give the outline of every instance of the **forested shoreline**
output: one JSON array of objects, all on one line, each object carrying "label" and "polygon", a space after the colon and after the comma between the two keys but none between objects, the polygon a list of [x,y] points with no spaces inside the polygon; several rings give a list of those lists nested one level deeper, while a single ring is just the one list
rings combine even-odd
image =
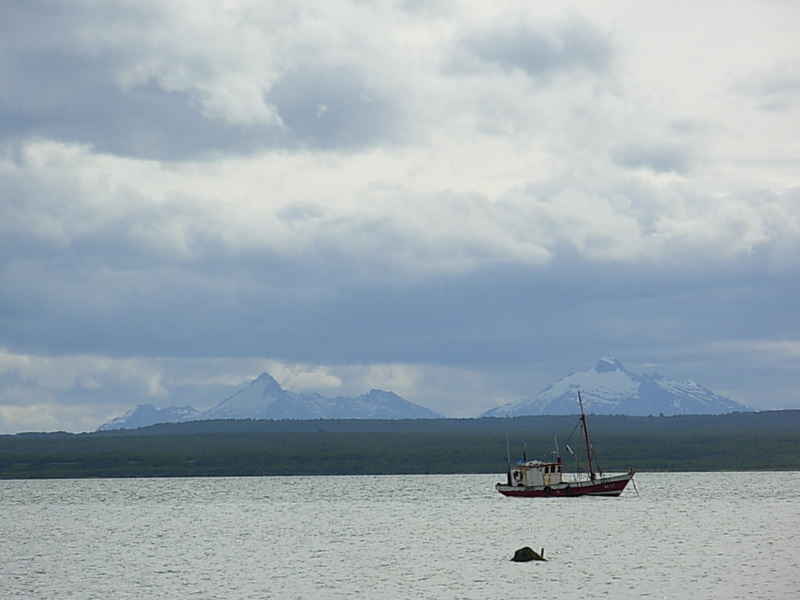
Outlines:
[{"label": "forested shoreline", "polygon": [[[388,421],[339,420],[290,421],[205,421],[177,424],[162,424],[136,430],[79,434],[57,433],[32,433],[0,436],[0,479],[107,477],[159,477],[487,473],[505,473],[509,456],[514,462],[525,452],[529,458],[549,459],[557,442],[568,470],[573,464],[564,448],[567,443],[577,451],[582,445],[576,429],[577,417],[540,416],[503,419],[451,419]],[[604,471],[703,471],[800,470],[800,410],[721,415],[665,417],[589,416],[590,433]]]}]

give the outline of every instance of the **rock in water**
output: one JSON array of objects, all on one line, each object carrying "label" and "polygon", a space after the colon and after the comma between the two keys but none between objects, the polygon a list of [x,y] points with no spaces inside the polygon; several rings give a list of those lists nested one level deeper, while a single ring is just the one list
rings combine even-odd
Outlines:
[{"label": "rock in water", "polygon": [[519,549],[515,552],[514,556],[511,560],[514,562],[543,561],[545,561],[544,554],[544,549],[542,549],[541,555],[529,547],[524,547]]}]

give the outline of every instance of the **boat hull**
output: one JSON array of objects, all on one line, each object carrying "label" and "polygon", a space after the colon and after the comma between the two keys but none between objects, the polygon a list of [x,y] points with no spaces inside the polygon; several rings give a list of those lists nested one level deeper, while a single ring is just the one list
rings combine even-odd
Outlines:
[{"label": "boat hull", "polygon": [[628,483],[632,480],[634,472],[632,471],[626,474],[617,476],[597,478],[593,481],[589,480],[562,483],[554,486],[536,486],[532,487],[520,486],[513,486],[497,483],[496,488],[499,493],[511,497],[568,497],[591,496],[604,496],[615,497],[621,495]]}]

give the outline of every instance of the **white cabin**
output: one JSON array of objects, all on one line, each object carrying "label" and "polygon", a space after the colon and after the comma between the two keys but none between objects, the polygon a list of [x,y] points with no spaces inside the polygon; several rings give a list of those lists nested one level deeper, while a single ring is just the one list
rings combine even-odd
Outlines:
[{"label": "white cabin", "polygon": [[562,483],[562,464],[560,459],[556,462],[551,462],[547,463],[536,460],[523,462],[511,468],[510,485],[528,487],[542,487],[558,485]]}]

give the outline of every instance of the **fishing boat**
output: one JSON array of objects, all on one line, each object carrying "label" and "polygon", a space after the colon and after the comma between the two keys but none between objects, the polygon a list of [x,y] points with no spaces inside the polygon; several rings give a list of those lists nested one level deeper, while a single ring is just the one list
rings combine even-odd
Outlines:
[{"label": "fishing boat", "polygon": [[580,421],[586,452],[588,472],[582,467],[580,459],[567,444],[565,447],[578,462],[578,472],[565,478],[563,472],[563,465],[556,443],[555,460],[551,462],[544,462],[537,460],[527,460],[526,456],[514,466],[509,463],[506,483],[496,483],[496,490],[505,496],[514,497],[540,497],[619,496],[633,479],[635,472],[632,468],[625,474],[606,476],[599,469],[595,470],[597,463],[589,437],[582,400],[579,392]]}]

